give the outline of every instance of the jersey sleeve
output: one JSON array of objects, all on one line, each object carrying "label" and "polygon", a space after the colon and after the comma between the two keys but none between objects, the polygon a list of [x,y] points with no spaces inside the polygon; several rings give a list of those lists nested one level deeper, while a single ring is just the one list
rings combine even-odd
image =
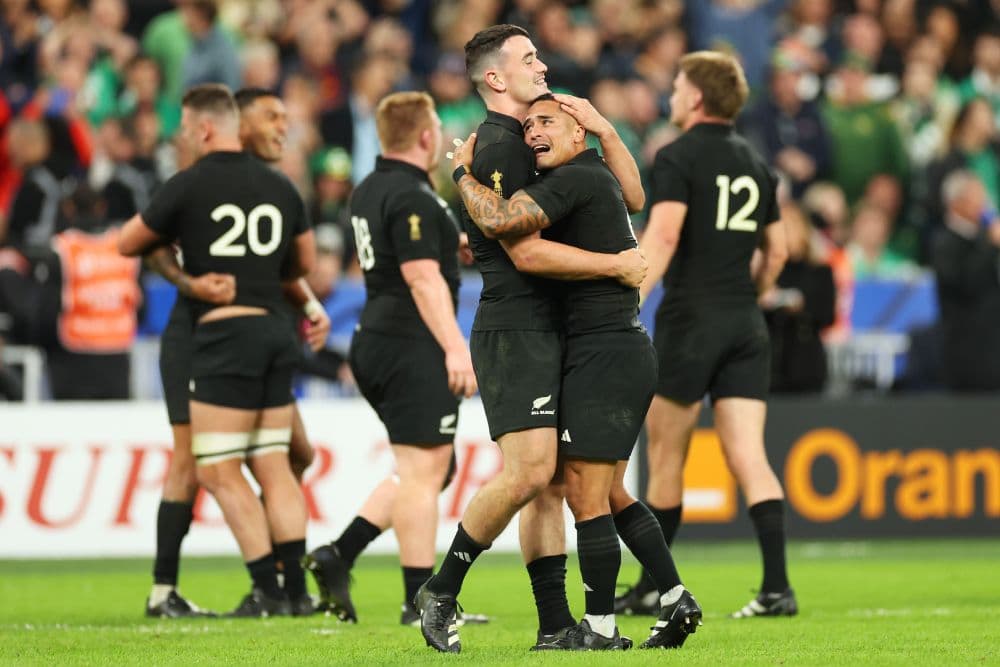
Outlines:
[{"label": "jersey sleeve", "polygon": [[778,192],[779,180],[776,174],[767,168],[769,193],[769,201],[765,219],[765,225],[769,225],[779,220],[781,216],[778,200]]},{"label": "jersey sleeve", "polygon": [[290,208],[294,218],[293,223],[291,228],[293,237],[296,237],[312,229],[312,223],[303,200],[296,190],[292,187]]},{"label": "jersey sleeve", "polygon": [[423,259],[441,260],[441,229],[444,224],[453,224],[440,204],[431,195],[417,191],[402,193],[389,207],[388,222],[389,237],[399,262]]},{"label": "jersey sleeve", "polygon": [[652,169],[650,183],[650,205],[665,201],[674,201],[687,204],[690,200],[690,183],[685,172],[681,169],[678,153],[669,146],[657,152]]},{"label": "jersey sleeve", "polygon": [[537,182],[523,189],[545,213],[550,222],[554,225],[569,215],[571,211],[583,202],[589,195],[590,176],[585,169],[581,169],[574,166],[564,166],[549,171]]},{"label": "jersey sleeve", "polygon": [[521,146],[509,142],[493,144],[485,147],[475,155],[472,166],[472,174],[480,183],[490,188],[505,198],[510,198],[515,192],[531,183],[534,177],[534,162],[533,157],[524,145],[525,150],[521,150]]},{"label": "jersey sleeve", "polygon": [[185,197],[190,194],[186,192],[187,172],[180,172],[169,179],[158,189],[148,205],[141,213],[142,221],[154,231],[160,235],[170,239],[176,238],[179,233],[179,225],[182,221],[180,213]]}]

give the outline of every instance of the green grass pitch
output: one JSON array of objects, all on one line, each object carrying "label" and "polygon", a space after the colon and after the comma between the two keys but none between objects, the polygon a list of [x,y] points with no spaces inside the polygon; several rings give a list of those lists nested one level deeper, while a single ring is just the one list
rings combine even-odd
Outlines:
[{"label": "green grass pitch", "polygon": [[[0,561],[0,665],[152,664],[158,665],[507,664],[845,665],[1000,665],[1000,540],[927,540],[923,541],[793,543],[790,548],[790,571],[802,609],[798,618],[730,620],[725,615],[746,603],[759,576],[756,548],[752,543],[706,544],[680,543],[675,551],[683,578],[705,609],[705,624],[680,651],[631,651],[625,654],[530,654],[526,649],[533,643],[536,624],[527,576],[516,555],[485,554],[473,570],[460,600],[468,610],[493,614],[493,624],[462,628],[463,654],[442,656],[425,647],[418,630],[397,626],[403,579],[393,557],[362,557],[355,571],[354,597],[360,617],[359,625],[345,625],[328,618],[248,620],[150,621],[140,615],[149,584],[150,563],[145,560],[42,561]],[[188,559],[182,563],[181,591],[203,606],[226,611],[248,590],[248,578],[237,559]],[[622,632],[640,642],[648,633],[648,618],[619,618]],[[573,556],[568,577],[572,609],[582,614],[582,591]],[[621,580],[630,583],[638,572],[634,562],[626,555]]]}]

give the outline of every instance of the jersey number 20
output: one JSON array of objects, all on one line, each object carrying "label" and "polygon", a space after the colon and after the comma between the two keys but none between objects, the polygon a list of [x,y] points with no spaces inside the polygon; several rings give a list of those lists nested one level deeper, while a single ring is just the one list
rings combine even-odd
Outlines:
[{"label": "jersey number 20", "polygon": [[[220,222],[228,218],[232,220],[232,226],[210,245],[209,250],[210,255],[218,257],[242,257],[246,255],[246,245],[238,242],[246,229],[246,239],[251,251],[258,256],[266,256],[272,254],[281,243],[283,218],[279,209],[271,204],[261,204],[256,206],[247,215],[238,205],[226,203],[216,207],[210,214],[214,222]],[[262,242],[260,238],[260,222],[263,217],[271,220],[271,233],[268,242]]]},{"label": "jersey number 20", "polygon": [[369,271],[374,267],[375,261],[375,256],[372,244],[372,239],[367,219],[359,216],[352,216],[351,221],[354,231],[358,258],[360,267],[365,271]]},{"label": "jersey number 20", "polygon": [[[716,229],[749,232],[755,232],[757,228],[757,222],[748,218],[755,210],[759,202],[759,188],[753,178],[747,175],[743,175],[731,180],[729,176],[719,175],[716,179],[716,184],[719,189],[717,209]],[[748,198],[745,204],[730,218],[729,214],[730,194],[736,195],[744,190],[748,190]]]}]

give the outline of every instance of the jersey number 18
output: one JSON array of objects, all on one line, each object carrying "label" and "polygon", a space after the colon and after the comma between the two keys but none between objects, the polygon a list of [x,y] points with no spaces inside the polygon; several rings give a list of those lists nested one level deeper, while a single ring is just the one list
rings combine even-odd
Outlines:
[{"label": "jersey number 18", "polygon": [[[748,218],[755,210],[759,202],[759,188],[753,178],[747,175],[743,175],[731,180],[729,176],[719,175],[716,179],[716,184],[719,189],[717,208],[716,229],[747,232],[755,232],[757,228],[757,222]],[[730,202],[730,194],[736,195],[744,190],[748,190],[748,198],[745,204],[731,217],[729,216]]]},{"label": "jersey number 18", "polygon": [[358,258],[360,267],[365,271],[369,271],[374,267],[375,261],[374,250],[372,246],[372,239],[367,219],[359,216],[352,216],[351,221],[354,231]]}]

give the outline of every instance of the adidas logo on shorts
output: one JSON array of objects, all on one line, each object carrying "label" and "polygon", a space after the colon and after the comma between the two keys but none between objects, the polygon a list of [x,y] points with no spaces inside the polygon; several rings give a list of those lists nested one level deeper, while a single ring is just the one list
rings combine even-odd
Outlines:
[{"label": "adidas logo on shorts", "polygon": [[565,443],[572,443],[572,439],[568,430],[569,429],[564,429],[562,434],[560,440]]},{"label": "adidas logo on shorts", "polygon": [[532,416],[543,415],[555,415],[555,409],[546,410],[542,409],[547,406],[551,402],[552,396],[551,394],[539,397],[533,400],[532,405],[531,414]]}]

